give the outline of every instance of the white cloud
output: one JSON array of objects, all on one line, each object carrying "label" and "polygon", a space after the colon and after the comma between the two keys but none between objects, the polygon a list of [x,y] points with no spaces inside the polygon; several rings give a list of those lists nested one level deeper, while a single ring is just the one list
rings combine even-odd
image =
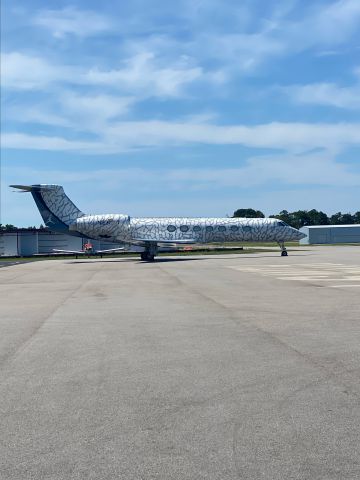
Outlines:
[{"label": "white cloud", "polygon": [[53,65],[41,57],[28,55],[17,52],[10,53],[3,53],[1,57],[1,62],[2,66],[1,71],[2,84],[4,87],[22,90],[41,89],[51,84],[69,80],[73,77],[70,67]]},{"label": "white cloud", "polygon": [[[127,25],[120,24],[117,15],[112,18],[89,11],[72,7],[56,10],[41,10],[29,21],[52,31],[55,36],[71,34],[84,36],[103,32],[111,28],[115,35],[128,32],[125,38],[121,38],[121,52],[128,51],[128,57],[122,64],[110,69],[101,68],[95,65],[91,68],[74,67],[48,62],[38,56],[32,57],[14,52],[8,67],[7,84],[15,88],[41,88],[45,85],[64,82],[79,84],[93,84],[128,89],[134,91],[144,90],[153,95],[178,95],[182,87],[199,80],[215,83],[224,82],[237,71],[253,73],[264,62],[273,58],[312,49],[324,52],[347,42],[358,29],[360,18],[360,2],[356,0],[339,0],[335,2],[314,2],[302,9],[299,20],[292,20],[289,16],[297,2],[278,2],[256,18],[249,5],[239,6],[237,2],[218,6],[215,1],[197,5],[186,1],[181,3],[178,11],[174,13],[172,9],[165,10],[172,20],[169,28],[158,19],[165,7],[159,3],[154,10],[149,11],[147,2],[141,2],[127,8]],[[217,63],[210,68],[205,68],[209,59]],[[185,28],[190,32],[186,38],[181,34]],[[217,23],[209,20],[215,15],[216,20],[224,20]]]},{"label": "white cloud", "polygon": [[289,95],[291,99],[297,103],[312,104],[331,106],[348,109],[354,109],[356,110],[360,108],[360,84],[349,87],[341,87],[332,83],[314,83],[316,84],[300,85],[296,85],[283,88],[282,90]]},{"label": "white cloud", "polygon": [[174,168],[170,167],[153,170],[145,168],[122,168],[68,171],[59,169],[43,169],[39,170],[31,168],[12,169],[12,176],[25,176],[33,182],[40,181],[53,181],[54,177],[58,183],[75,183],[98,182],[104,188],[144,189],[151,191],[155,189],[172,190],[177,189],[189,191],[204,190],[212,191],[216,188],[239,188],[246,190],[261,186],[267,186],[272,182],[293,186],[312,185],[347,187],[355,187],[360,186],[360,174],[352,172],[346,164],[338,162],[333,155],[320,153],[318,154],[292,155],[285,154],[257,156],[248,158],[243,166],[232,168],[222,168],[216,167],[210,168]]},{"label": "white cloud", "polygon": [[336,124],[282,123],[272,123],[254,126],[234,125],[223,126],[221,125],[149,121],[147,122],[123,122],[108,126],[106,132],[108,137],[118,142],[134,146],[176,145],[190,143],[216,144],[221,145],[238,144],[245,145],[249,147],[276,148],[292,151],[302,151],[315,148],[334,149],[340,148],[344,145],[360,143],[360,131],[359,124],[342,123]]},{"label": "white cloud", "polygon": [[[121,152],[144,147],[162,147],[172,145],[200,144],[217,145],[244,145],[249,147],[281,149],[290,152],[303,152],[318,148],[334,152],[339,151],[350,145],[360,145],[360,125],[355,123],[323,124],[289,123],[271,123],[249,127],[241,125],[226,126],[203,123],[150,121],[146,122],[120,122],[112,124],[96,125],[96,133],[99,141],[84,142],[68,140],[63,138],[29,135],[14,133],[3,134],[3,146],[7,148],[54,150],[71,150],[86,153],[110,153]],[[91,120],[88,126],[90,131],[95,128]],[[86,125],[82,125],[81,129],[86,129]]]},{"label": "white cloud", "polygon": [[299,52],[311,48],[319,49],[320,47],[323,52],[324,47],[336,46],[345,43],[358,29],[360,17],[360,2],[357,0],[340,0],[333,2],[312,2],[302,19],[294,21],[288,20],[284,20],[275,24],[269,33],[271,37],[280,40],[284,47],[286,53]]},{"label": "white cloud", "polygon": [[[185,15],[185,25],[192,33],[185,39],[179,36],[182,24],[180,12],[176,17],[173,30],[162,32],[161,28],[143,34],[144,24],[151,25],[151,12],[141,13],[142,19],[133,32],[128,35],[122,45],[122,58],[108,69],[95,65],[86,68],[80,65],[76,67],[47,60],[38,55],[33,56],[18,52],[5,54],[3,64],[4,85],[17,89],[39,89],[56,84],[92,85],[113,88],[145,96],[179,96],[185,87],[199,81],[215,84],[223,83],[239,71],[252,73],[262,64],[269,59],[303,51],[307,49],[314,49],[323,52],[346,42],[356,31],[360,18],[360,2],[356,0],[341,0],[328,4],[316,4],[305,9],[300,20],[295,21],[288,18],[289,10],[288,5],[272,7],[269,14],[250,29],[250,20],[246,21],[247,27],[235,28],[236,21],[228,31],[216,29],[210,21],[208,30],[195,15]],[[94,32],[102,32],[111,26],[121,31],[120,25],[112,25],[116,20],[90,12],[68,7],[61,10],[47,10],[37,13],[33,21],[38,25],[51,29],[55,35],[62,36],[69,33],[85,36]],[[220,8],[226,10],[226,19],[235,18],[240,14],[237,4],[230,4]],[[185,11],[193,12],[194,8],[185,1]],[[219,10],[211,3],[204,11]],[[135,22],[135,12],[133,16],[129,15],[129,23]],[[210,59],[213,63],[211,68],[205,68]],[[244,7],[248,16],[250,10]]]},{"label": "white cloud", "polygon": [[176,96],[181,94],[183,87],[201,79],[217,83],[222,80],[216,74],[206,76],[200,67],[192,66],[190,59],[184,56],[165,66],[150,52],[144,52],[127,59],[124,63],[123,68],[108,70],[101,70],[97,68],[86,70],[80,67],[53,64],[42,58],[17,52],[2,54],[2,82],[5,88],[22,90],[35,89],[41,89],[55,85],[71,84],[88,86],[111,87],[127,93],[136,93],[142,98],[150,96]]},{"label": "white cloud", "polygon": [[339,0],[323,7],[318,8],[316,13],[313,16],[311,11],[307,19],[297,25],[296,34],[305,40],[304,44],[314,42],[326,45],[335,45],[345,42],[352,34],[358,30],[360,17],[360,4],[358,0]]},{"label": "white cloud", "polygon": [[51,105],[40,101],[35,105],[14,106],[12,105],[6,106],[5,113],[7,119],[14,120],[19,123],[32,123],[50,126],[59,126],[71,128],[76,131],[97,132],[106,125],[106,122],[112,119],[121,117],[127,114],[131,105],[134,103],[134,98],[100,94],[86,95],[76,94],[70,91],[61,91]]},{"label": "white cloud", "polygon": [[69,34],[85,37],[103,32],[111,28],[111,23],[110,19],[91,11],[81,10],[74,7],[67,7],[57,10],[41,10],[34,16],[33,21],[34,25],[42,27],[50,31],[54,37],[61,38]]},{"label": "white cloud", "polygon": [[[69,140],[59,137],[40,136],[20,133],[2,133],[1,137],[1,141],[3,148],[18,149],[40,150],[57,151],[90,151],[100,144],[93,142],[89,142]],[[103,146],[104,150],[105,146]]]},{"label": "white cloud", "polygon": [[63,111],[64,115],[76,119],[80,119],[86,123],[95,119],[103,121],[113,119],[111,118],[122,116],[128,113],[130,106],[134,103],[135,99],[132,97],[123,97],[103,94],[85,95],[76,94],[71,92],[64,92],[60,97],[59,102]]},{"label": "white cloud", "polygon": [[[302,7],[302,11],[295,21],[290,15],[296,6],[296,2],[277,3],[269,8],[265,9],[264,13],[247,21],[247,25],[239,26],[228,21],[229,28],[207,28],[197,28],[197,18],[189,19],[192,35],[185,42],[170,33],[160,36],[149,36],[143,43],[147,45],[151,44],[158,55],[168,55],[170,50],[175,51],[189,52],[197,58],[200,65],[209,60],[215,60],[221,65],[221,69],[226,77],[234,76],[240,72],[253,74],[260,66],[274,58],[287,56],[308,50],[321,51],[332,51],[347,42],[357,32],[360,19],[360,2],[356,0],[341,0],[334,2],[312,2]],[[237,3],[222,5],[229,19],[232,13],[237,14]]]},{"label": "white cloud", "polygon": [[94,68],[85,73],[82,78],[82,82],[89,84],[111,86],[117,88],[124,88],[127,90],[138,91],[147,96],[175,96],[179,94],[182,87],[199,79],[204,75],[201,67],[191,66],[189,59],[187,57],[183,57],[167,66],[159,65],[153,53],[149,52],[142,52],[134,56],[126,61],[124,68],[105,71]]},{"label": "white cloud", "polygon": [[29,106],[13,106],[11,105],[6,107],[4,116],[7,120],[11,120],[20,123],[34,124],[38,124],[50,126],[54,126],[71,127],[72,124],[67,117],[59,115],[59,111],[57,114],[52,113],[46,105],[44,106],[38,103],[35,109],[33,105]]},{"label": "white cloud", "polygon": [[286,46],[282,41],[272,37],[266,32],[259,32],[252,34],[227,34],[218,36],[206,35],[199,39],[198,48],[204,48],[206,55],[212,56],[227,64],[227,70],[240,70],[243,72],[252,72],[261,63],[268,58],[273,56],[283,54],[286,50]]},{"label": "white cloud", "polygon": [[265,23],[265,27],[261,27],[254,32],[231,33],[219,35],[212,33],[204,37],[205,42],[201,41],[203,35],[199,35],[199,41],[195,41],[198,53],[202,47],[205,53],[215,57],[220,60],[225,59],[229,69],[239,69],[244,72],[248,71],[252,73],[255,68],[274,57],[289,55],[310,49],[319,50],[330,49],[346,43],[358,30],[360,19],[360,2],[356,0],[341,0],[334,2],[315,4],[304,10],[303,17],[298,20],[289,20],[287,16],[291,9],[284,8],[281,12],[275,7],[272,13]]}]

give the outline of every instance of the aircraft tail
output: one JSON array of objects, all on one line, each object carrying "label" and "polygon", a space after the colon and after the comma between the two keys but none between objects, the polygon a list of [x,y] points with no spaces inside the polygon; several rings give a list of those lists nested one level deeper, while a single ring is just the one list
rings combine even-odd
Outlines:
[{"label": "aircraft tail", "polygon": [[47,227],[53,230],[60,231],[69,231],[69,225],[75,222],[77,218],[84,216],[85,214],[78,209],[65,193],[62,186],[49,184],[40,184],[38,185],[32,185],[28,186],[24,185],[9,185],[14,188],[19,189],[23,192],[31,192],[36,204]]}]

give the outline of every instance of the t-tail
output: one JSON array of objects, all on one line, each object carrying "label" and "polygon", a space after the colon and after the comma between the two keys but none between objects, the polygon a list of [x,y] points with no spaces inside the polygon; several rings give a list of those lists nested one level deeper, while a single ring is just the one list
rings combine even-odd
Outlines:
[{"label": "t-tail", "polygon": [[9,185],[12,187],[20,190],[23,192],[31,192],[37,206],[46,226],[52,230],[56,231],[65,232],[69,232],[69,226],[75,222],[79,218],[84,216],[85,214],[77,208],[71,200],[67,196],[64,191],[62,186],[49,184],[27,185]]}]

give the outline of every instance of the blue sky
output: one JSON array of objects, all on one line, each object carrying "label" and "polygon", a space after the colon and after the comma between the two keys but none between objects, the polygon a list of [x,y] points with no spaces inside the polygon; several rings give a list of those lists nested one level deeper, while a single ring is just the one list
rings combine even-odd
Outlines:
[{"label": "blue sky", "polygon": [[289,0],[282,1],[180,0],[173,2],[150,0],[125,0],[116,2],[80,1],[4,0],[2,8],[2,222],[25,226],[40,223],[41,219],[31,199],[24,195],[12,193],[8,184],[61,183],[78,206],[88,213],[121,212],[136,216],[157,215],[224,216],[239,208],[253,207],[272,215],[282,209],[321,209],[330,214],[340,210],[353,212],[360,209],[360,0],[321,1]]}]

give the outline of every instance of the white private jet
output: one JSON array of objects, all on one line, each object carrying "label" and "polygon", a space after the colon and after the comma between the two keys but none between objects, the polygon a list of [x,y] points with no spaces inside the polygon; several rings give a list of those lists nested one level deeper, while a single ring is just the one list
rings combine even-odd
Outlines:
[{"label": "white private jet", "polygon": [[184,245],[198,243],[251,241],[252,242],[277,242],[281,249],[281,256],[288,256],[284,243],[288,241],[296,241],[306,236],[298,230],[277,219],[269,218],[221,218],[153,217],[135,218],[125,214],[112,214],[88,215],[79,210],[66,195],[62,186],[49,184],[39,184],[37,185],[11,185],[11,187],[19,189],[23,192],[31,192],[42,217],[45,223],[51,230],[92,239],[136,245],[143,247],[140,258],[145,261],[153,261],[158,251],[158,247],[164,245]]}]

